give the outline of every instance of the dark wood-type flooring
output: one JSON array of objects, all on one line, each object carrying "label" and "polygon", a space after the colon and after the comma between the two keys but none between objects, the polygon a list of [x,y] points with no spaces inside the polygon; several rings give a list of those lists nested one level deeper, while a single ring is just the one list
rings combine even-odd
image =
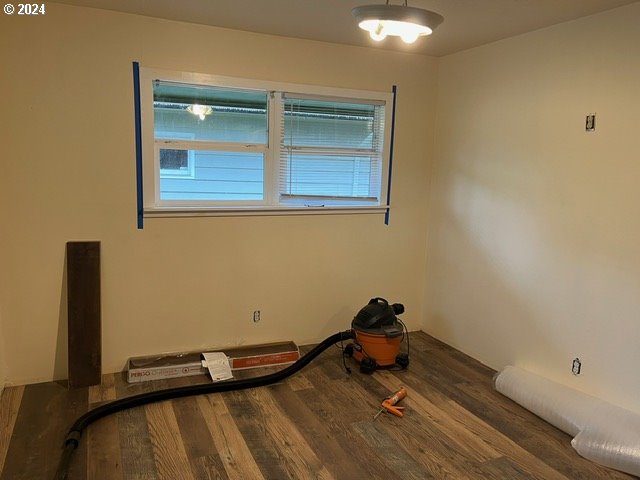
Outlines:
[{"label": "dark wood-type flooring", "polygon": [[[100,420],[88,428],[73,459],[70,479],[114,480],[149,479],[187,480],[224,479],[389,479],[628,479],[632,477],[597,465],[578,456],[570,445],[571,438],[493,390],[491,369],[420,331],[411,334],[411,363],[407,371],[379,371],[371,376],[361,375],[354,364],[351,376],[344,371],[339,350],[332,347],[299,373],[276,385],[248,390],[190,397],[134,408]],[[66,431],[77,416],[103,402],[151,390],[207,381],[204,376],[129,385],[122,375],[104,375],[102,386],[69,390],[57,382],[5,388],[1,401],[0,448],[1,480],[51,479],[55,471]],[[372,420],[383,398],[404,384],[410,394],[402,403],[407,408],[404,419],[385,414]]]}]

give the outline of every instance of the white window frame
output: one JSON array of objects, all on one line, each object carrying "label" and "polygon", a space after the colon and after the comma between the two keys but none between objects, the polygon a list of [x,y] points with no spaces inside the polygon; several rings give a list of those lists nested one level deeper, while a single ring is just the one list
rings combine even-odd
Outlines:
[{"label": "white window frame", "polygon": [[[387,192],[391,136],[393,93],[359,90],[248,79],[225,76],[140,67],[140,93],[142,129],[143,177],[143,194],[144,216],[149,217],[243,215],[365,213],[379,213],[388,211]],[[278,145],[281,133],[281,126],[278,120],[282,114],[282,103],[273,100],[274,92],[283,92],[312,98],[347,101],[352,100],[385,102],[385,120],[379,205],[353,205],[339,206],[328,204],[324,206],[287,205],[277,204],[279,196],[279,164]],[[178,140],[155,140],[154,129],[153,86],[154,80],[172,81],[187,84],[262,91],[268,93],[268,145],[209,142],[198,142],[198,147]],[[264,153],[264,192],[263,201],[237,201],[231,206],[228,202],[210,201],[164,201],[160,199],[160,183],[159,150],[163,145],[168,148],[228,151],[247,151]]]}]

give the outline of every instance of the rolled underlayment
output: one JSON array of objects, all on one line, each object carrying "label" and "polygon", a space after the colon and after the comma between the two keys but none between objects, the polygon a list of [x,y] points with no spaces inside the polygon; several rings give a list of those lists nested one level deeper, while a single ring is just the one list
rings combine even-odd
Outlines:
[{"label": "rolled underlayment", "polygon": [[513,366],[507,366],[494,377],[494,385],[497,391],[510,398],[556,427],[574,437],[571,443],[574,449],[582,456],[597,463],[640,477],[640,415],[613,405],[595,397],[583,393]]}]

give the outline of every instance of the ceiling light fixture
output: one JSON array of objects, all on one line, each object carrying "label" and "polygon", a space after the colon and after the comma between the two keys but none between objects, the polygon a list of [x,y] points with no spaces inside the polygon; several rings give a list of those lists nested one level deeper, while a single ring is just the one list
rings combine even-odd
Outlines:
[{"label": "ceiling light fixture", "polygon": [[441,15],[431,11],[408,6],[405,0],[403,5],[390,5],[388,0],[386,4],[361,6],[353,9],[352,14],[356,19],[360,28],[369,32],[371,38],[376,41],[381,41],[388,36],[400,36],[403,41],[409,44],[414,42],[421,36],[430,35],[433,31],[444,19]]},{"label": "ceiling light fixture", "polygon": [[200,105],[198,104],[194,104],[187,107],[187,111],[197,116],[202,120],[204,120],[206,116],[212,114],[213,110],[211,106]]}]

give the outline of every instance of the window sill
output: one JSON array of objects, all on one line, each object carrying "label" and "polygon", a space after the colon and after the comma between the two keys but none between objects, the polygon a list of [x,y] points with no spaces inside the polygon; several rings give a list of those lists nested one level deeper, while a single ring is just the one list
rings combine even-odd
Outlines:
[{"label": "window sill", "polygon": [[338,207],[334,206],[328,207],[239,207],[218,207],[214,208],[194,207],[166,207],[144,208],[144,218],[192,217],[240,216],[269,216],[292,215],[333,215],[356,214],[378,214],[387,212],[390,207],[384,206],[350,206]]}]

